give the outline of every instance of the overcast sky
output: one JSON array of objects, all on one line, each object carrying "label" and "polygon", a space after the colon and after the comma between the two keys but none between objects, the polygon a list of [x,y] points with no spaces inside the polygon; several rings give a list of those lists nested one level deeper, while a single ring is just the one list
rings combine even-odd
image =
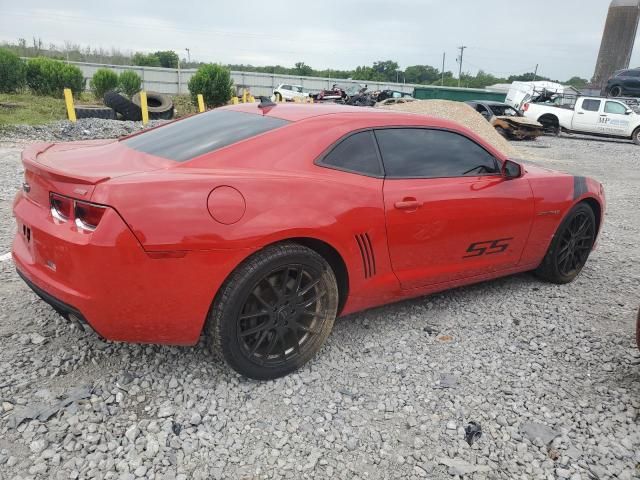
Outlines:
[{"label": "overcast sky", "polygon": [[[358,65],[370,65],[373,61],[391,59],[397,61],[401,68],[416,64],[429,64],[439,68],[446,51],[446,70],[457,71],[457,46],[466,45],[463,70],[475,73],[479,68],[500,76],[532,71],[537,63],[541,75],[565,80],[574,75],[592,78],[609,0],[540,0],[529,2],[509,0],[318,0],[212,1],[168,0],[142,1],[120,0],[87,1],[59,0],[29,0],[21,2],[0,0],[0,40],[39,37],[47,44],[68,42],[107,48],[115,47],[127,51],[173,50],[186,57],[185,47],[190,49],[192,59],[225,63],[276,64],[291,66],[300,60],[315,68],[351,69]],[[634,51],[632,66],[640,65],[640,51]]]}]

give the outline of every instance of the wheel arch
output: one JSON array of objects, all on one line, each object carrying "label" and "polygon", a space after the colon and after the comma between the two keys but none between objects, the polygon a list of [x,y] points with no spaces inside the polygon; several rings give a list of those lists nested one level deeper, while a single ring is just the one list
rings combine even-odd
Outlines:
[{"label": "wheel arch", "polygon": [[583,198],[576,202],[574,206],[579,205],[577,204],[584,203],[586,204],[593,210],[596,221],[596,231],[597,233],[600,229],[602,218],[602,206],[599,201],[594,197],[587,196]]},{"label": "wheel arch", "polygon": [[342,311],[347,299],[349,291],[349,272],[345,260],[338,250],[332,245],[324,240],[312,237],[302,236],[297,237],[292,237],[284,239],[262,246],[260,250],[269,246],[280,243],[289,242],[296,243],[306,247],[314,251],[324,258],[331,267],[335,275],[338,286],[339,299],[338,308],[338,314]]},{"label": "wheel arch", "polygon": [[542,124],[545,125],[545,123],[553,123],[555,127],[556,126],[559,126],[559,118],[555,115],[551,113],[545,113],[538,118],[537,121]]}]

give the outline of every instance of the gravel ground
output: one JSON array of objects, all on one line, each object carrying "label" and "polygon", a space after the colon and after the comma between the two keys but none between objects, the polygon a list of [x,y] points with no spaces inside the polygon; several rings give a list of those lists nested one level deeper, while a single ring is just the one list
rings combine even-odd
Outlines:
[{"label": "gravel ground", "polygon": [[[278,381],[256,382],[241,378],[210,357],[203,347],[181,348],[106,343],[59,318],[18,279],[10,261],[0,261],[0,478],[179,478],[450,479],[640,479],[640,368],[632,330],[640,296],[640,199],[640,148],[629,143],[546,137],[534,142],[513,143],[522,156],[533,156],[537,164],[593,176],[605,184],[610,208],[600,245],[575,283],[563,286],[542,283],[528,273],[360,313],[337,321],[332,335],[319,355],[300,371]],[[0,140],[0,255],[8,251],[14,226],[10,213],[11,197],[21,183],[19,152],[24,142]],[[483,436],[471,446],[464,441],[464,427],[471,421],[481,424]]]}]

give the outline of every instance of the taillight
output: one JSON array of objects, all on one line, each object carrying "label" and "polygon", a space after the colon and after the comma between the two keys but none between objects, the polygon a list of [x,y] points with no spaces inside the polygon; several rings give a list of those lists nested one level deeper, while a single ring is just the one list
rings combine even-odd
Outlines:
[{"label": "taillight", "polygon": [[59,221],[65,222],[73,219],[76,226],[80,229],[87,231],[92,231],[96,229],[107,207],[77,200],[57,194],[51,192],[50,197],[50,208],[52,216]]},{"label": "taillight", "polygon": [[525,103],[523,106],[523,111],[526,112],[527,112],[529,107],[529,103]]},{"label": "taillight", "polygon": [[62,221],[65,221],[71,218],[73,213],[73,200],[67,197],[61,196],[51,192],[50,197],[50,202],[51,212],[54,217],[55,218]]},{"label": "taillight", "polygon": [[77,227],[86,230],[92,231],[96,229],[106,209],[106,207],[85,202],[75,201],[75,206],[74,210],[75,216],[75,222]]}]

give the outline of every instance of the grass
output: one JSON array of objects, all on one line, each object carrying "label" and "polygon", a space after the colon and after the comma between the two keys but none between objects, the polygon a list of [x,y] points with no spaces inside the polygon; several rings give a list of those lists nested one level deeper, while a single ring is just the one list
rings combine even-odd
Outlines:
[{"label": "grass", "polygon": [[66,118],[66,112],[64,100],[52,97],[36,96],[29,94],[0,94],[0,125],[24,124],[35,125],[42,124],[64,119]]},{"label": "grass", "polygon": [[[16,125],[20,124],[37,125],[68,119],[64,99],[44,96],[38,96],[26,93],[18,94],[0,94],[0,125]],[[197,108],[191,101],[189,95],[179,95],[173,97],[177,118],[197,112]],[[76,105],[100,105],[101,101],[97,100],[91,92],[84,92],[75,101]]]}]

